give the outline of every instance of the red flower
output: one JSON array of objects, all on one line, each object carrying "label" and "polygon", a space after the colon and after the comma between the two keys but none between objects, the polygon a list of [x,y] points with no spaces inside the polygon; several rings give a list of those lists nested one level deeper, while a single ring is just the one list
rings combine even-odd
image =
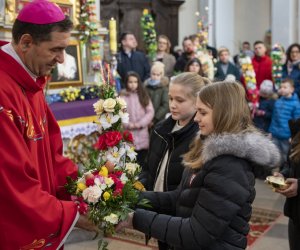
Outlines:
[{"label": "red flower", "polygon": [[94,184],[94,178],[90,178],[86,180],[86,186],[93,186]]},{"label": "red flower", "polygon": [[83,197],[77,197],[72,195],[71,198],[72,202],[73,200],[76,205],[77,203],[78,210],[80,214],[86,214],[88,211],[88,204],[84,202]]},{"label": "red flower", "polygon": [[113,196],[116,196],[120,195],[121,197],[122,193],[122,189],[117,189],[113,192]]},{"label": "red flower", "polygon": [[108,147],[112,147],[117,145],[120,141],[122,138],[122,136],[120,132],[118,131],[108,131],[110,132],[105,133],[105,142]]},{"label": "red flower", "polygon": [[127,130],[126,129],[123,133],[123,136],[124,140],[129,142],[133,143],[133,137],[131,132]]},{"label": "red flower", "polygon": [[103,135],[100,135],[97,142],[93,145],[94,147],[95,148],[99,150],[106,150],[107,148],[106,142],[104,141],[106,141],[106,137],[104,133]]}]

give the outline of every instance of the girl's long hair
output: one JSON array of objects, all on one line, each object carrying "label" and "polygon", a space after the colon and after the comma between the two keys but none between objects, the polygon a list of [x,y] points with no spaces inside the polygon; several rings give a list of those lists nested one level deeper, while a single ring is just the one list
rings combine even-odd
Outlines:
[{"label": "girl's long hair", "polygon": [[144,108],[146,108],[148,106],[150,99],[150,98],[146,90],[143,85],[140,77],[137,73],[133,71],[129,71],[126,76],[125,80],[126,90],[129,91],[130,91],[128,87],[128,83],[129,77],[135,77],[137,79],[138,83],[137,92],[139,100],[139,101]]},{"label": "girl's long hair", "polygon": [[[249,131],[257,131],[252,123],[250,112],[245,96],[245,91],[241,84],[234,82],[228,82],[225,81],[221,82],[216,82],[203,87],[200,91],[198,97],[204,104],[212,109],[212,120],[214,127],[214,134],[220,134],[225,133],[236,134]],[[194,140],[192,144],[189,152],[184,155],[184,164],[191,168],[201,168],[203,164],[201,155],[203,147],[203,140],[199,134]]]}]

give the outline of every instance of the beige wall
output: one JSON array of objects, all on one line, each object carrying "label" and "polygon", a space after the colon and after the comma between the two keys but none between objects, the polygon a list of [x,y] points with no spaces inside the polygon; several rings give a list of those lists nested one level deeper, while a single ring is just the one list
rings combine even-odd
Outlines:
[{"label": "beige wall", "polygon": [[180,46],[181,46],[183,38],[186,36],[197,33],[197,22],[198,18],[195,13],[199,10],[199,0],[186,0],[185,3],[180,6],[179,11],[179,31],[178,35],[179,37],[178,42]]},{"label": "beige wall", "polygon": [[235,42],[236,40],[235,49],[237,53],[240,42],[241,43],[244,41],[248,41],[252,44],[257,40],[264,40],[265,34],[267,30],[271,29],[271,0],[235,0],[235,10],[236,22]]}]

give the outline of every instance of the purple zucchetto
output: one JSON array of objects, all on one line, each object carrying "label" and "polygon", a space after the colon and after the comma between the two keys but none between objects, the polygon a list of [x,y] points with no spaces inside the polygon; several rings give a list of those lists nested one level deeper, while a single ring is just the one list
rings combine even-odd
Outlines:
[{"label": "purple zucchetto", "polygon": [[35,24],[49,24],[59,22],[65,19],[65,16],[63,12],[60,7],[56,4],[46,0],[34,0],[26,5],[19,13],[17,19],[18,20],[24,22]]}]

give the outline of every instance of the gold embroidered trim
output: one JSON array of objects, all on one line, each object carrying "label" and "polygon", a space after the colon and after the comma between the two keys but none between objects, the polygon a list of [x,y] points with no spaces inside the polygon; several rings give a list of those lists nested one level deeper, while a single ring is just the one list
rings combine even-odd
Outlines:
[{"label": "gold embroidered trim", "polygon": [[21,247],[21,250],[32,250],[42,248],[45,244],[46,240],[45,242],[45,239],[41,239],[39,240],[35,239],[32,243],[27,245],[23,247]]}]

